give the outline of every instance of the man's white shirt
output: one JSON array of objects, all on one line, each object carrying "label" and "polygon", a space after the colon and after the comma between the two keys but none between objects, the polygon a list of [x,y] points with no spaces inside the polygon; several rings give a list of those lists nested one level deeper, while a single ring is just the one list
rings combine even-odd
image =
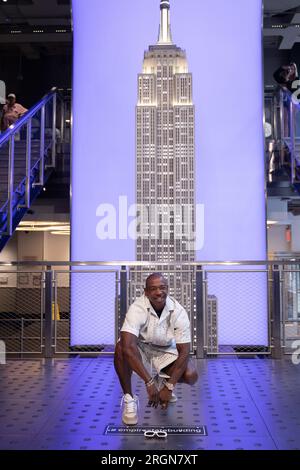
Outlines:
[{"label": "man's white shirt", "polygon": [[190,323],[188,315],[185,309],[174,299],[168,296],[166,300],[165,306],[160,316],[157,315],[148,298],[144,295],[134,301],[134,303],[130,306],[125,318],[121,331],[130,333],[138,337],[139,341],[146,343],[155,347],[164,348],[166,352],[174,349],[175,344],[190,343],[191,339]]}]

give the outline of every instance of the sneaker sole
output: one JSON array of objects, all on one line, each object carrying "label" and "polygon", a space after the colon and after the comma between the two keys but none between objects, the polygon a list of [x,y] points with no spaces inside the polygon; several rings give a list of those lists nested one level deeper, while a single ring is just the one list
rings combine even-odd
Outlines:
[{"label": "sneaker sole", "polygon": [[126,419],[122,418],[122,422],[126,425],[136,425],[138,423],[138,419],[136,418],[130,418]]}]

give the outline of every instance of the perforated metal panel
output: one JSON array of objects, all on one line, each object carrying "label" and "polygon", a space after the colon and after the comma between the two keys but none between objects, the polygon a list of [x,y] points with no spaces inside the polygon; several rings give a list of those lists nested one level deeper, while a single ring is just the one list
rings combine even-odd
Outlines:
[{"label": "perforated metal panel", "polygon": [[207,427],[208,436],[170,436],[164,441],[146,439],[142,436],[108,436],[103,434],[107,425],[116,426],[122,425],[120,403],[122,395],[111,357],[79,358],[44,361],[40,360],[9,360],[6,365],[0,365],[0,449],[142,449],[146,450],[159,449],[191,450],[204,449],[300,449],[300,369],[288,360],[275,361],[270,359],[213,359],[196,361],[200,381],[192,387],[180,383],[176,387],[178,401],[166,410],[148,408],[145,386],[137,376],[133,376],[134,390],[140,399],[139,426],[196,426],[203,425]]}]

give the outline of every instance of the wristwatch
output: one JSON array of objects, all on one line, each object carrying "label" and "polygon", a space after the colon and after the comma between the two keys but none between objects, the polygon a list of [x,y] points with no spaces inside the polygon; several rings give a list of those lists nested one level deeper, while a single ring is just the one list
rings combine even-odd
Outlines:
[{"label": "wristwatch", "polygon": [[173,386],[175,385],[165,380],[164,382],[164,386],[170,391],[173,391],[175,386]]}]

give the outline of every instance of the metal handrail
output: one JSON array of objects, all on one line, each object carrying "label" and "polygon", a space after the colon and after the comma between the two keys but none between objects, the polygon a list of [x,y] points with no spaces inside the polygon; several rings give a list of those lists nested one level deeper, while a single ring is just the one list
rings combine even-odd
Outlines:
[{"label": "metal handrail", "polygon": [[[15,123],[10,126],[0,137],[0,149],[4,144],[8,143],[9,147],[8,162],[8,192],[7,199],[2,208],[2,212],[7,211],[6,231],[1,231],[1,235],[7,236],[11,236],[13,231],[13,224],[14,196],[15,190],[14,186],[15,160],[15,135],[26,126],[26,148],[24,154],[24,160],[26,163],[26,173],[18,187],[24,184],[25,190],[25,203],[18,204],[18,208],[22,208],[29,209],[31,201],[31,187],[43,186],[45,181],[45,170],[48,168],[55,168],[56,164],[56,150],[57,138],[56,134],[57,108],[57,98],[63,103],[63,98],[60,94],[57,88],[52,88],[52,90],[48,93],[34,106],[28,111]],[[40,123],[40,144],[39,157],[33,168],[31,158],[32,150],[31,145],[32,137],[31,133],[32,125],[32,120],[39,111],[41,116]],[[45,114],[46,106],[52,102],[51,137],[49,145],[45,149],[45,128],[46,118]],[[61,123],[60,121],[61,130],[60,135],[62,136],[65,123],[64,110],[64,106],[61,105]],[[31,186],[31,176],[32,170],[38,165],[38,176]],[[51,145],[51,156],[48,162],[45,161],[45,155]]]},{"label": "metal handrail", "polygon": [[[124,266],[131,267],[135,266],[146,267],[157,267],[161,266],[166,267],[171,267],[206,266],[216,265],[225,266],[262,266],[283,265],[287,264],[292,265],[300,265],[300,258],[292,257],[294,258],[288,258],[272,260],[255,260],[233,261],[225,261],[201,260],[194,262],[185,262],[177,263],[179,262],[169,263],[165,262],[139,261],[118,260],[104,261],[74,261],[70,262],[66,261],[24,261],[0,262],[0,268],[2,267],[9,268],[7,267],[30,266],[30,267],[37,266],[42,266],[46,268],[61,266],[71,267],[94,266]],[[36,271],[40,273],[42,271]]]},{"label": "metal handrail", "polygon": [[[290,273],[299,273],[300,257],[299,256],[282,259],[242,261],[231,263],[237,267],[229,267],[229,261],[201,261],[190,263],[172,263],[177,267],[197,265],[197,269],[193,271],[194,278],[190,281],[194,283],[196,303],[190,308],[193,313],[195,305],[197,313],[191,320],[191,326],[194,333],[192,344],[193,350],[198,357],[213,355],[229,355],[236,354],[235,350],[211,349],[209,341],[214,333],[210,330],[211,318],[209,311],[210,296],[208,287],[210,273],[221,273],[226,275],[232,273],[262,273],[263,277],[267,282],[268,289],[268,342],[264,349],[255,353],[279,358],[283,352],[289,354],[289,346],[285,345],[285,325],[289,323],[300,326],[300,319],[294,315],[297,302],[293,300],[293,315],[291,319],[286,317],[288,302],[287,294],[293,286],[289,280]],[[116,273],[116,288],[112,291],[115,298],[115,329],[117,334],[122,320],[128,308],[127,300],[129,300],[128,286],[132,280],[128,275],[132,266],[143,266],[148,269],[142,271],[155,270],[155,264],[164,272],[164,267],[171,267],[169,263],[111,261],[103,262],[85,262],[40,261],[36,262],[26,261],[22,262],[0,262],[0,274],[23,274],[28,272],[41,274],[43,283],[36,287],[41,291],[40,317],[34,317],[36,323],[40,322],[41,332],[41,354],[45,357],[62,354],[75,354],[79,352],[71,350],[68,341],[71,335],[63,329],[58,333],[57,325],[62,324],[70,324],[71,306],[68,299],[62,310],[68,316],[58,319],[53,305],[63,300],[65,295],[70,296],[71,290],[70,277],[66,284],[64,278],[60,278],[60,274],[71,276],[78,273],[85,275],[91,272],[104,273]],[[31,310],[27,319],[22,311],[22,318],[3,318],[0,322],[4,321],[5,325],[22,320],[24,325],[32,320],[34,314]],[[35,331],[28,331],[27,337],[24,330],[21,334],[21,339],[39,339]],[[67,341],[63,348],[57,347],[57,340]],[[20,286],[16,284],[7,287],[18,290]],[[67,294],[58,292],[59,288],[67,289]],[[249,351],[238,351],[238,355],[249,354]],[[30,266],[30,271],[21,269],[21,266]],[[23,351],[21,342],[21,353],[33,353],[33,351]],[[112,350],[102,352],[99,354],[111,354]],[[60,269],[59,266],[67,266],[69,270]],[[90,354],[92,350],[88,349],[85,354]],[[45,268],[37,271],[38,266]],[[216,265],[215,271],[211,265]],[[93,266],[93,271],[87,266]],[[13,329],[11,335],[16,335]],[[96,270],[96,265],[101,267]],[[59,279],[64,280],[59,284]],[[35,292],[34,298],[38,298]],[[16,353],[16,350],[8,353]],[[80,268],[71,269],[76,266]]]},{"label": "metal handrail", "polygon": [[23,127],[28,121],[31,118],[46,104],[51,100],[54,94],[58,93],[55,87],[42,98],[40,100],[37,104],[32,107],[20,118],[5,131],[0,135],[0,147],[9,140],[11,136],[19,131],[21,127]]},{"label": "metal handrail", "polygon": [[[298,165],[296,151],[296,140],[297,138],[295,130],[296,126],[296,111],[300,112],[300,103],[293,99],[293,94],[287,89],[280,88],[280,90],[265,90],[265,100],[271,102],[271,119],[273,130],[273,140],[274,144],[272,147],[272,153],[276,146],[280,153],[280,166],[283,167],[285,163],[285,147],[288,143],[290,154],[290,180],[292,185],[300,182],[297,172]],[[286,118],[289,122],[288,135],[286,135]],[[286,107],[284,103],[288,104]]]}]

